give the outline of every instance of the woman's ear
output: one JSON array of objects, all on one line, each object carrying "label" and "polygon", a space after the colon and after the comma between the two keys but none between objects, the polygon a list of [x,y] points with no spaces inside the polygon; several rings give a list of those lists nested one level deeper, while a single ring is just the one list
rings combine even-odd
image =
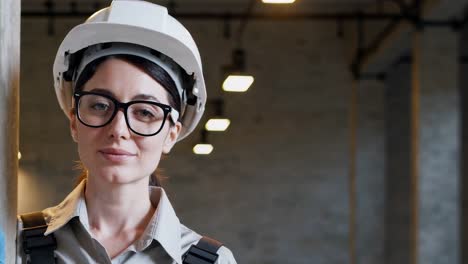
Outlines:
[{"label": "woman's ear", "polygon": [[76,143],[78,143],[77,136],[77,128],[76,130],[77,123],[77,119],[75,114],[74,113],[73,109],[71,109],[69,114],[70,116],[70,132],[73,139]]},{"label": "woman's ear", "polygon": [[168,154],[174,145],[177,141],[177,139],[182,127],[182,123],[178,122],[174,125],[170,126],[168,135],[166,137],[164,143],[162,152],[165,154]]}]

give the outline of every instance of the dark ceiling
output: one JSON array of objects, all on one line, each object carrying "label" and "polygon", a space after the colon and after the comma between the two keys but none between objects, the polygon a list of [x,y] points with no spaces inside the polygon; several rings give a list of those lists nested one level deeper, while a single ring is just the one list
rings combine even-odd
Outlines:
[{"label": "dark ceiling", "polygon": [[[172,3],[177,11],[190,12],[206,12],[210,11],[225,12],[243,12],[251,3],[255,3],[253,9],[254,12],[263,12],[271,10],[289,10],[293,12],[297,11],[306,12],[324,12],[353,11],[383,7],[377,3],[387,2],[387,7],[391,1],[379,0],[298,0],[294,3],[289,5],[277,5],[265,4],[260,0],[152,0],[151,2],[163,5],[168,6]],[[106,0],[22,0],[22,11],[37,11],[46,10],[48,1],[54,4],[54,9],[65,11],[69,10],[74,3],[77,11],[86,11],[95,10],[97,6],[103,7],[108,5],[112,1]]]}]

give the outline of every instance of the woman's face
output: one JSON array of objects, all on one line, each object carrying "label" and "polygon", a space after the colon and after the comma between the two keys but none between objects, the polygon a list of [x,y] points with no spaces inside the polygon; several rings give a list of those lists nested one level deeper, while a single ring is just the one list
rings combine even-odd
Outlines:
[{"label": "woman's face", "polygon": [[[162,153],[168,153],[175,143],[181,127],[180,122],[173,126],[167,119],[162,129],[157,135],[148,137],[137,135],[130,130],[126,123],[122,108],[117,113],[111,123],[103,127],[95,128],[84,126],[73,113],[71,120],[71,131],[73,139],[78,145],[78,150],[81,160],[89,172],[89,178],[98,177],[93,180],[124,184],[143,180],[148,182],[148,177],[156,170]],[[123,60],[113,58],[107,60],[100,65],[94,75],[84,86],[82,90],[107,94],[122,102],[127,102],[135,100],[143,100],[156,101],[169,105],[168,94],[164,88],[150,76],[135,66]]]}]

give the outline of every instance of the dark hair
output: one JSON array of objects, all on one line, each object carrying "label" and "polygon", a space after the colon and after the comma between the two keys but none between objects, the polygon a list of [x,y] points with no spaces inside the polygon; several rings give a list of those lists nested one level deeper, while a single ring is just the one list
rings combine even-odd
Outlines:
[{"label": "dark hair", "polygon": [[143,71],[151,77],[161,85],[169,94],[169,104],[173,107],[180,113],[181,109],[181,99],[178,90],[174,81],[166,71],[161,67],[153,62],[148,60],[144,58],[133,55],[124,54],[115,55],[105,56],[97,59],[91,62],[87,65],[85,67],[78,78],[74,87],[75,91],[80,91],[85,84],[93,77],[97,70],[100,65],[105,61],[112,58],[120,59],[125,61],[137,67]]},{"label": "dark hair", "polygon": [[[181,111],[181,100],[175,82],[163,68],[153,62],[141,57],[124,54],[105,56],[93,61],[86,65],[77,80],[74,89],[76,91],[80,91],[83,87],[94,75],[97,71],[98,67],[104,62],[109,59],[114,58],[123,60],[137,67],[153,78],[156,81],[169,93],[169,104],[173,107],[180,113]],[[77,180],[77,184],[88,177],[88,172],[80,160],[75,168],[81,170],[81,173]],[[161,178],[157,170],[151,174],[149,185],[153,186],[161,186]],[[74,114],[74,109],[72,109],[72,114]]]}]

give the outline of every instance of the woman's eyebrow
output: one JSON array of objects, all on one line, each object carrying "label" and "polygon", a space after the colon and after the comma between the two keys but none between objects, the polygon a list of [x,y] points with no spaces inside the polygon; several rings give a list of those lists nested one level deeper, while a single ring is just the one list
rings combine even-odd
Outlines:
[{"label": "woman's eyebrow", "polygon": [[[161,103],[159,99],[152,95],[148,94],[138,94],[133,97],[132,100],[151,100],[156,102]],[[100,88],[94,88],[89,91],[94,92],[95,92],[103,94],[108,95],[114,98],[116,97],[114,93],[113,92],[106,89]]]},{"label": "woman's eyebrow", "polygon": [[155,96],[147,94],[139,94],[135,96],[131,99],[133,100],[138,99],[148,100],[152,100],[160,103],[160,100],[155,97]]},{"label": "woman's eyebrow", "polygon": [[94,88],[89,91],[91,92],[95,92],[107,95],[114,97],[115,97],[114,93],[113,93],[110,91],[106,89],[100,88]]}]

